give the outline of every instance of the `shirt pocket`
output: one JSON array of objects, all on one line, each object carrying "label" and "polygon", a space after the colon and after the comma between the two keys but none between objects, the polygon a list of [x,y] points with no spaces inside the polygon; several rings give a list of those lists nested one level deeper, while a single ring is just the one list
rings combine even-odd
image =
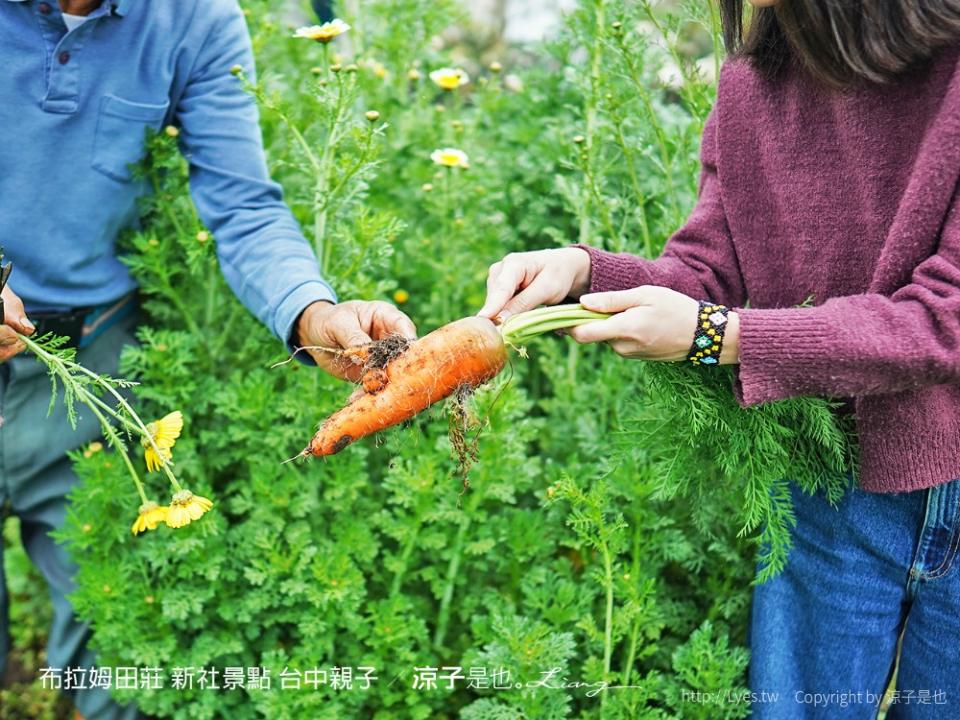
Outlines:
[{"label": "shirt pocket", "polygon": [[159,130],[170,105],[169,101],[157,104],[134,102],[109,94],[102,99],[95,132],[92,167],[119,182],[129,182],[132,178],[131,166],[140,162],[144,158],[146,130]]}]

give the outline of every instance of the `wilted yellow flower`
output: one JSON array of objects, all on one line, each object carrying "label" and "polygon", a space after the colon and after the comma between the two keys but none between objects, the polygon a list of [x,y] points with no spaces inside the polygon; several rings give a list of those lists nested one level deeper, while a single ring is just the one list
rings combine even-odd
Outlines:
[{"label": "wilted yellow flower", "polygon": [[365,113],[366,119],[370,122],[376,122],[380,117],[380,113],[375,110],[370,110]]},{"label": "wilted yellow flower", "polygon": [[469,159],[466,153],[456,148],[442,148],[434,151],[430,156],[434,163],[447,167],[454,168],[461,168],[465,169],[469,167]]},{"label": "wilted yellow flower", "polygon": [[402,304],[406,303],[409,299],[409,293],[405,290],[399,289],[394,292],[393,297],[394,301],[398,304]]},{"label": "wilted yellow flower", "polygon": [[178,128],[172,125],[167,125],[164,130],[165,134],[171,138],[175,138],[179,136],[180,132]]},{"label": "wilted yellow flower", "polygon": [[103,445],[100,441],[91,442],[83,452],[83,456],[86,458],[90,458],[95,454],[103,450]]},{"label": "wilted yellow flower", "polygon": [[212,507],[213,503],[207,498],[194,494],[188,490],[184,489],[175,493],[173,497],[165,518],[166,524],[173,528],[180,528],[199,518]]},{"label": "wilted yellow flower", "polygon": [[202,230],[197,233],[196,238],[198,243],[202,244],[206,243],[209,239],[209,232]]},{"label": "wilted yellow flower", "polygon": [[324,44],[328,43],[338,36],[351,29],[351,26],[339,18],[333,20],[320,25],[307,26],[298,28],[293,37],[310,39]]},{"label": "wilted yellow flower", "polygon": [[167,518],[168,508],[164,506],[159,506],[155,501],[149,501],[140,506],[138,516],[132,526],[131,530],[134,535],[138,534],[147,530],[152,530],[156,528],[159,523],[164,522]]},{"label": "wilted yellow flower", "polygon": [[457,68],[441,68],[431,72],[429,76],[432,81],[441,88],[448,91],[452,91],[469,82],[469,75],[461,69]]},{"label": "wilted yellow flower", "polygon": [[[180,435],[183,427],[183,419],[181,411],[174,411],[158,421],[149,423],[146,428],[154,443],[145,437],[141,439],[148,471],[153,471],[161,468],[165,462],[173,458],[171,449]],[[155,443],[157,449],[153,448]]]},{"label": "wilted yellow flower", "polygon": [[489,66],[490,71],[494,73],[500,73],[502,70],[502,64],[497,61],[492,61]]}]

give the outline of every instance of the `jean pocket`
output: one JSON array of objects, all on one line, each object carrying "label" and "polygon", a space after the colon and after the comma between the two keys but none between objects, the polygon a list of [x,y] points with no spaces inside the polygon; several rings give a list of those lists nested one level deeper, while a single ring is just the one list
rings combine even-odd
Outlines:
[{"label": "jean pocket", "polygon": [[131,167],[143,159],[145,152],[145,139],[147,130],[158,130],[167,114],[170,102],[154,103],[133,102],[113,95],[105,95],[102,101],[95,132],[92,167],[119,182],[129,182],[133,176]]}]

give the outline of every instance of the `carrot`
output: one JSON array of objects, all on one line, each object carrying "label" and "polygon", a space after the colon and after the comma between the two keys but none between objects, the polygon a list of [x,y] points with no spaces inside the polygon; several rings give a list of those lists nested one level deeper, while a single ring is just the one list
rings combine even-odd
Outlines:
[{"label": "carrot", "polygon": [[508,346],[522,351],[520,343],[545,332],[607,317],[603,314],[583,310],[579,305],[544,308],[513,316],[500,327],[482,317],[468,317],[446,325],[407,345],[391,339],[377,343],[365,350],[350,349],[351,356],[366,359],[367,365],[362,380],[363,394],[333,414],[322,424],[303,454],[322,456],[335,454],[358,439],[402,422],[462,389],[474,389],[496,376],[506,365]]}]

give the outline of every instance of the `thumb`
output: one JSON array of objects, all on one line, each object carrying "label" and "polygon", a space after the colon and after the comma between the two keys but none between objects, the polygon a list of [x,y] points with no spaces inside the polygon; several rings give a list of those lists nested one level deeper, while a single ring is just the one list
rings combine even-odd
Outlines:
[{"label": "thumb", "polygon": [[585,309],[597,312],[616,313],[641,305],[648,304],[648,294],[645,286],[625,290],[587,294],[580,297],[579,302]]},{"label": "thumb", "polygon": [[544,274],[539,274],[532,283],[506,303],[499,314],[502,319],[531,310],[554,299],[550,281]]},{"label": "thumb", "polygon": [[21,299],[9,288],[4,288],[3,294],[4,316],[4,322],[19,332],[25,335],[30,335],[35,331],[35,327],[28,319]]}]

